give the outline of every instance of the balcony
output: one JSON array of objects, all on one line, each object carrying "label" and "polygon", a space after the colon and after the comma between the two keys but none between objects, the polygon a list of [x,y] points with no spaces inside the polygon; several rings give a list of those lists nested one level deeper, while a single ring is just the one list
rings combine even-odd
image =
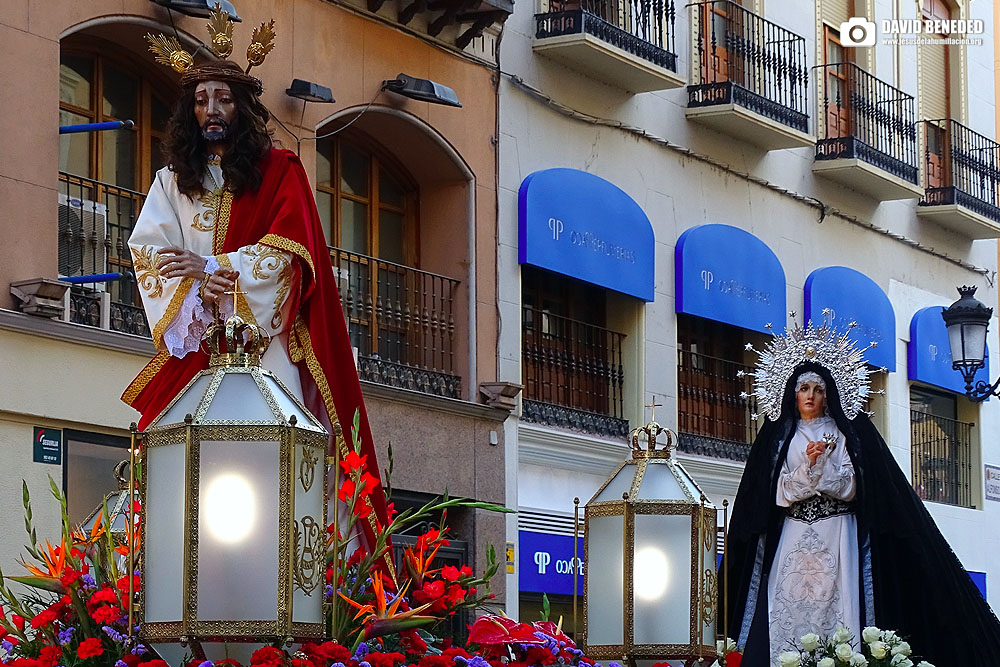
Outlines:
[{"label": "balcony", "polygon": [[730,0],[708,0],[691,4],[693,32],[693,81],[688,87],[688,118],[767,150],[811,146],[816,139],[808,133],[806,46],[804,38],[771,22]]},{"label": "balcony", "polygon": [[927,187],[916,212],[920,217],[957,232],[971,239],[1000,238],[1000,206],[997,198],[1000,185],[1000,144],[953,120],[923,121],[925,144],[924,162]]},{"label": "balcony", "polygon": [[628,422],[623,416],[624,369],[622,361],[624,334],[524,306],[522,312],[523,420],[585,432],[610,438],[625,439],[628,433]]},{"label": "balcony", "polygon": [[974,509],[972,486],[972,424],[951,419],[911,409],[911,444],[912,484],[918,495],[925,501],[936,502]]},{"label": "balcony", "polygon": [[921,191],[917,184],[916,133],[913,97],[871,75],[853,63],[837,63],[819,67],[821,87],[820,109],[822,116],[818,122],[820,138],[817,142],[813,172],[881,201],[919,198]]},{"label": "balcony", "polygon": [[677,73],[677,58],[674,48],[675,24],[675,8],[673,0],[543,0],[542,13],[535,14],[536,30],[533,50],[580,72],[610,85],[635,93],[676,88],[683,85],[683,80]]},{"label": "balcony", "polygon": [[58,236],[58,269],[61,277],[92,276],[98,274],[118,274],[118,279],[99,282],[76,284],[67,292],[68,305],[63,318],[71,322],[149,338],[150,333],[132,268],[132,259],[127,243],[145,198],[144,194],[66,173],[59,173]]},{"label": "balcony", "polygon": [[341,249],[331,248],[330,254],[352,344],[357,350],[358,371],[361,379],[389,386],[457,399],[461,398],[461,378],[455,374],[454,343],[455,335],[454,300],[460,281]]},{"label": "balcony", "polygon": [[[750,372],[751,368],[745,365],[680,349],[678,353],[678,412],[679,450],[688,453],[737,461],[745,461],[757,432],[757,422],[751,416],[756,410],[756,401],[752,393],[752,377],[738,375],[739,371]],[[743,392],[750,395],[743,398]]]}]

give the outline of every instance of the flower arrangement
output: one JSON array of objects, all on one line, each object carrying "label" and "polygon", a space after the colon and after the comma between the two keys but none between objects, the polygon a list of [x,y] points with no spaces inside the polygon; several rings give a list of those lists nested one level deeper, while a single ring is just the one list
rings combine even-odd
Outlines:
[{"label": "flower arrangement", "polygon": [[[60,504],[62,514],[60,543],[54,546],[48,541],[40,545],[32,521],[31,501],[27,486],[23,485],[23,501],[29,544],[24,546],[31,559],[20,563],[30,574],[23,576],[10,576],[5,579],[24,585],[26,592],[17,594],[9,588],[0,572],[0,648],[4,651],[3,663],[15,667],[166,667],[143,659],[147,651],[140,645],[127,645],[130,577],[124,566],[129,547],[117,544],[106,528],[108,513],[105,506],[89,532],[73,527],[67,513],[66,498],[50,478],[51,493]],[[139,572],[131,574],[131,591],[136,594],[141,584]],[[127,544],[133,544],[135,525],[128,527]]]},{"label": "flower arrangement", "polygon": [[724,641],[719,639],[716,643],[718,658],[710,667],[740,667],[742,659],[742,653],[738,648],[734,640],[727,637]]},{"label": "flower arrangement", "polygon": [[[782,652],[778,657],[779,667],[913,667],[914,663],[911,659],[911,646],[892,630],[882,630],[876,627],[865,627],[861,634],[862,641],[858,652],[852,647],[854,636],[847,628],[840,627],[829,638],[822,638],[814,633],[809,633],[800,638],[798,649]],[[915,667],[935,667],[926,661],[920,661]]]}]

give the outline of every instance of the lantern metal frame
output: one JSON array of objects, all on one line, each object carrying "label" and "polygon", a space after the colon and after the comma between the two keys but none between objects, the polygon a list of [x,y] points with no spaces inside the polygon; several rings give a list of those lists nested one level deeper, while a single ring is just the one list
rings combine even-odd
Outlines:
[{"label": "lantern metal frame", "polygon": [[[182,618],[177,621],[146,621],[146,586],[142,587],[137,598],[142,639],[150,643],[177,643],[188,646],[196,658],[205,658],[201,643],[239,643],[302,642],[324,638],[330,605],[324,593],[327,547],[326,541],[328,472],[326,455],[331,438],[318,420],[313,424],[298,420],[293,413],[287,420],[264,379],[273,380],[304,415],[313,417],[299,399],[271,372],[258,366],[266,343],[249,354],[231,343],[234,331],[239,334],[241,325],[246,326],[238,316],[229,319],[225,327],[231,350],[237,348],[235,353],[213,353],[209,368],[197,374],[141,435],[140,459],[144,470],[138,488],[141,507],[147,508],[147,458],[150,450],[166,445],[184,445],[184,473],[183,564],[181,606]],[[199,491],[202,442],[251,442],[255,441],[272,446],[278,442],[278,576],[275,620],[199,620],[198,608]],[[205,420],[206,414],[225,376],[235,374],[250,375],[276,420]],[[307,547],[298,544],[301,529],[295,519],[293,486],[299,483],[306,492],[317,483],[323,494],[321,523],[312,522],[319,527],[310,551],[311,573],[304,557]],[[207,375],[213,376],[194,414],[186,414],[182,423],[157,424],[192,386]],[[317,593],[322,596],[320,623],[292,621],[296,588],[308,596]],[[146,521],[141,521],[139,562],[146,563]]]},{"label": "lantern metal frame", "polygon": [[984,326],[983,338],[984,342],[983,354],[978,363],[968,363],[967,359],[957,360],[953,357],[952,369],[961,372],[965,385],[965,394],[972,402],[982,402],[993,396],[1000,397],[1000,377],[991,385],[985,380],[974,381],[976,373],[985,366],[985,340],[993,310],[974,298],[977,287],[963,286],[958,288],[960,299],[944,310],[941,314],[949,333],[949,345],[953,327],[958,327],[964,351],[964,325],[971,323]]},{"label": "lantern metal frame", "polygon": [[[602,660],[619,659],[632,667],[636,667],[636,660],[681,660],[689,662],[716,659],[715,626],[718,610],[718,577],[714,560],[709,564],[703,558],[706,552],[717,553],[717,508],[707,503],[707,499],[681,465],[671,458],[671,434],[654,421],[631,433],[632,458],[623,462],[598,490],[585,506],[584,525],[584,561],[588,564],[584,573],[584,604],[581,634],[586,653],[593,658]],[[691,559],[689,601],[689,642],[685,644],[636,644],[635,639],[635,517],[644,515],[661,516],[691,516]],[[590,644],[587,637],[589,608],[587,594],[594,565],[590,559],[591,518],[623,516],[623,644]],[[687,498],[683,501],[636,498],[649,465],[667,465]],[[630,465],[637,466],[631,486],[621,499],[595,501],[625,467]],[[700,492],[697,499],[681,480],[682,475]],[[663,449],[656,449],[656,438],[665,432],[667,442]],[[706,626],[712,626],[710,642],[704,642]],[[641,435],[646,435],[647,448],[643,450],[639,443]]]}]

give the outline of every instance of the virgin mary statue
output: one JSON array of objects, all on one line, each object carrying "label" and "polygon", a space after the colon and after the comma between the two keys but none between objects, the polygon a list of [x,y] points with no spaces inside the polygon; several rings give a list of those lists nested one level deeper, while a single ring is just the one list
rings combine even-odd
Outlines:
[{"label": "virgin mary statue", "polygon": [[852,632],[856,651],[862,630],[869,625],[894,630],[909,641],[915,652],[938,666],[994,667],[1000,663],[1000,623],[941,534],[863,408],[869,394],[869,369],[853,341],[825,326],[797,327],[769,342],[753,375],[758,406],[767,417],[752,447],[734,505],[728,545],[729,633],[744,652],[741,667],[772,667],[781,652],[797,649],[801,637],[809,632],[828,638],[841,626]]}]

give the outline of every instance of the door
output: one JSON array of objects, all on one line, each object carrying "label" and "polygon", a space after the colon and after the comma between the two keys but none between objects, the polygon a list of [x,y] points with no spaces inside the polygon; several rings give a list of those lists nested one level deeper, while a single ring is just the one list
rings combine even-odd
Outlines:
[{"label": "door", "polygon": [[838,138],[852,135],[851,84],[853,67],[847,50],[841,45],[839,31],[829,26],[825,26],[825,51],[826,77],[824,83],[824,98],[826,121],[826,138]]}]

